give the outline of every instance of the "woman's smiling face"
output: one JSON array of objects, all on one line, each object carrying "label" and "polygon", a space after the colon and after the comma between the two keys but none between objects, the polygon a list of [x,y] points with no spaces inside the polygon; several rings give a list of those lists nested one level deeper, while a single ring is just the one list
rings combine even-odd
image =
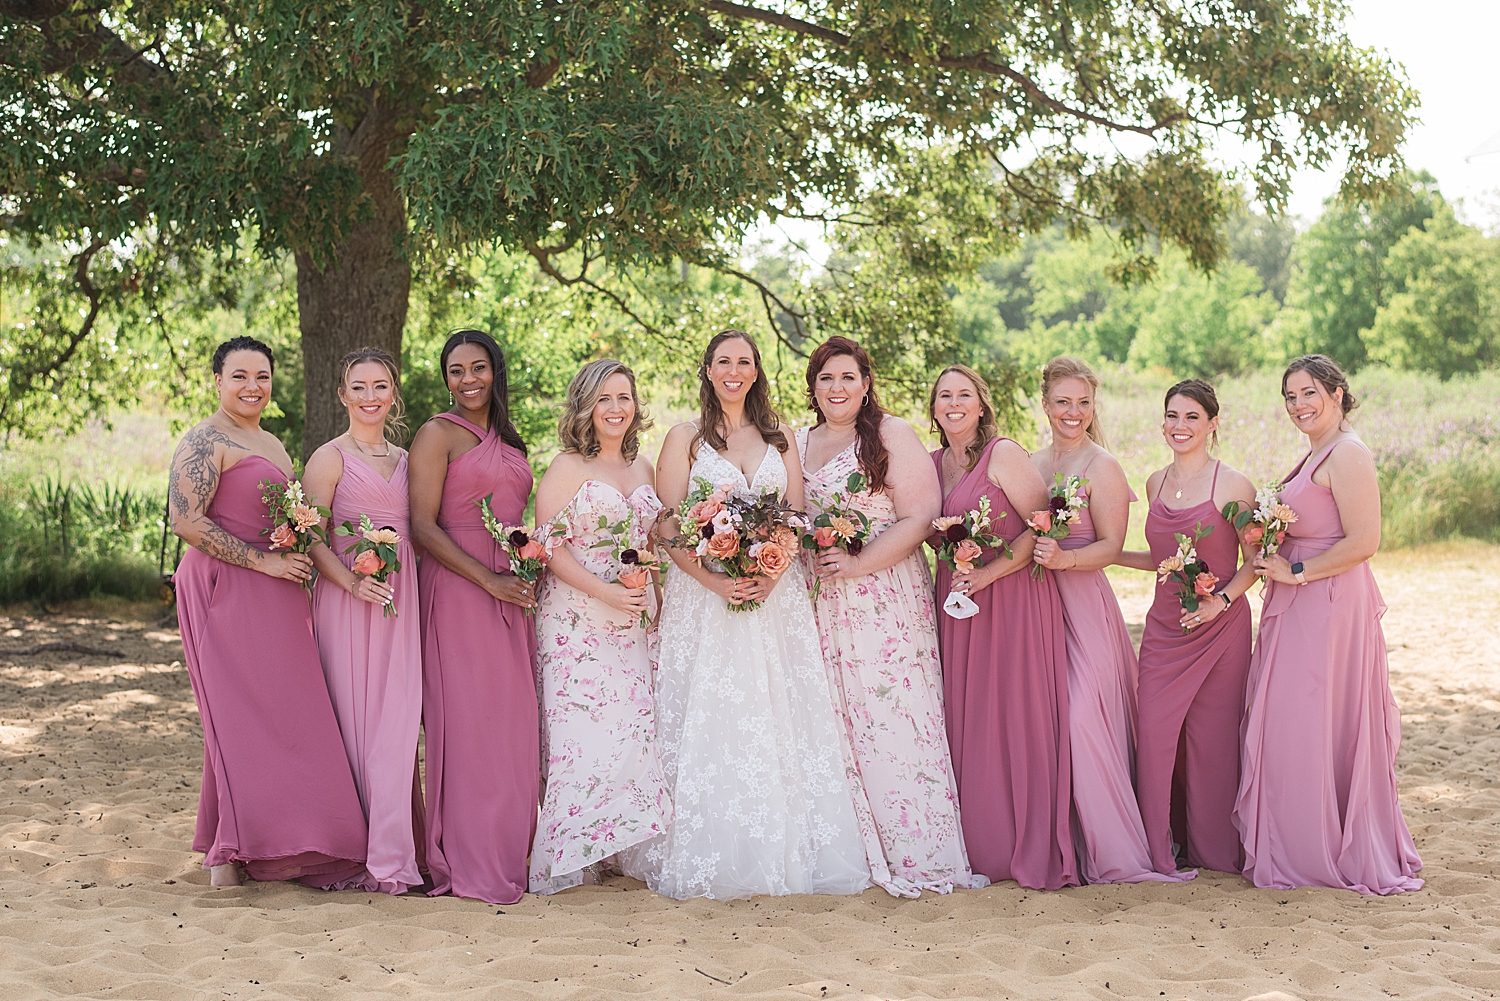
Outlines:
[{"label": "woman's smiling face", "polygon": [[1297,370],[1286,377],[1284,388],[1284,402],[1289,416],[1295,427],[1312,438],[1337,428],[1342,422],[1344,417],[1342,406],[1343,392],[1341,388],[1331,395],[1321,383],[1305,370]]},{"label": "woman's smiling face", "polygon": [[848,424],[854,421],[863,405],[864,398],[869,386],[869,381],[863,377],[855,359],[849,355],[837,355],[829,359],[817,376],[814,385],[814,401],[826,420],[836,424]]},{"label": "woman's smiling face", "polygon": [[592,412],[592,421],[596,437],[601,441],[622,441],[636,414],[637,406],[629,377],[622,372],[616,372],[604,381]]},{"label": "woman's smiling face", "polygon": [[726,339],[718,345],[710,362],[707,375],[721,403],[742,403],[759,374],[753,350],[748,342],[738,336]]},{"label": "woman's smiling face", "polygon": [[946,373],[939,379],[934,396],[933,417],[950,442],[967,437],[979,424],[983,409],[978,392],[972,381],[960,372],[952,371]]}]

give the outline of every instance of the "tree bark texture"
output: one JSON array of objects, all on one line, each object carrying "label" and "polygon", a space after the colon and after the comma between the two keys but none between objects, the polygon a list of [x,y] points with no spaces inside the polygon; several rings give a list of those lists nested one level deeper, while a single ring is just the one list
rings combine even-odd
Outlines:
[{"label": "tree bark texture", "polygon": [[311,252],[302,248],[295,253],[299,317],[305,381],[304,461],[319,446],[348,429],[348,416],[337,396],[339,359],[354,349],[370,346],[386,349],[399,361],[411,283],[411,268],[405,252],[406,207],[386,166],[397,138],[395,111],[376,101],[357,127],[341,137],[345,153],[356,158],[371,213],[352,228],[322,269]]}]

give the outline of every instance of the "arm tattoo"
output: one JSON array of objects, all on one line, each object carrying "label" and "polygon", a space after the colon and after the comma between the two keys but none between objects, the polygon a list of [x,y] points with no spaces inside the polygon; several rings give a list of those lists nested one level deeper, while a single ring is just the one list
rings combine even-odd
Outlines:
[{"label": "arm tattoo", "polygon": [[170,507],[177,517],[199,523],[202,535],[195,547],[207,555],[236,566],[252,568],[259,552],[209,520],[206,513],[219,483],[220,473],[213,455],[217,446],[249,451],[213,427],[201,426],[188,432],[180,443],[171,468],[168,491]]}]

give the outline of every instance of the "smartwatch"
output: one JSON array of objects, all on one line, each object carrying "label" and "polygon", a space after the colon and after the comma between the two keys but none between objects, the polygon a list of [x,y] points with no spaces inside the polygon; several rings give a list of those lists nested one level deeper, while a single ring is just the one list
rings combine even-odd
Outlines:
[{"label": "smartwatch", "polygon": [[1303,562],[1299,561],[1291,564],[1290,568],[1293,575],[1299,585],[1305,585],[1309,582],[1305,579],[1304,572],[1304,566]]}]

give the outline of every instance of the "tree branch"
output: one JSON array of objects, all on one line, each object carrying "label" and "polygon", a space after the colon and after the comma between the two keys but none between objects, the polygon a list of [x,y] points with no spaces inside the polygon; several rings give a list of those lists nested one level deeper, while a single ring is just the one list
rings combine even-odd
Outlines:
[{"label": "tree branch", "polygon": [[719,262],[701,260],[693,262],[738,279],[754,287],[759,293],[769,326],[775,337],[798,357],[808,358],[809,353],[790,340],[777,322],[773,306],[791,318],[798,340],[805,340],[810,336],[805,323],[807,313],[787,303],[767,285],[752,275]]}]

